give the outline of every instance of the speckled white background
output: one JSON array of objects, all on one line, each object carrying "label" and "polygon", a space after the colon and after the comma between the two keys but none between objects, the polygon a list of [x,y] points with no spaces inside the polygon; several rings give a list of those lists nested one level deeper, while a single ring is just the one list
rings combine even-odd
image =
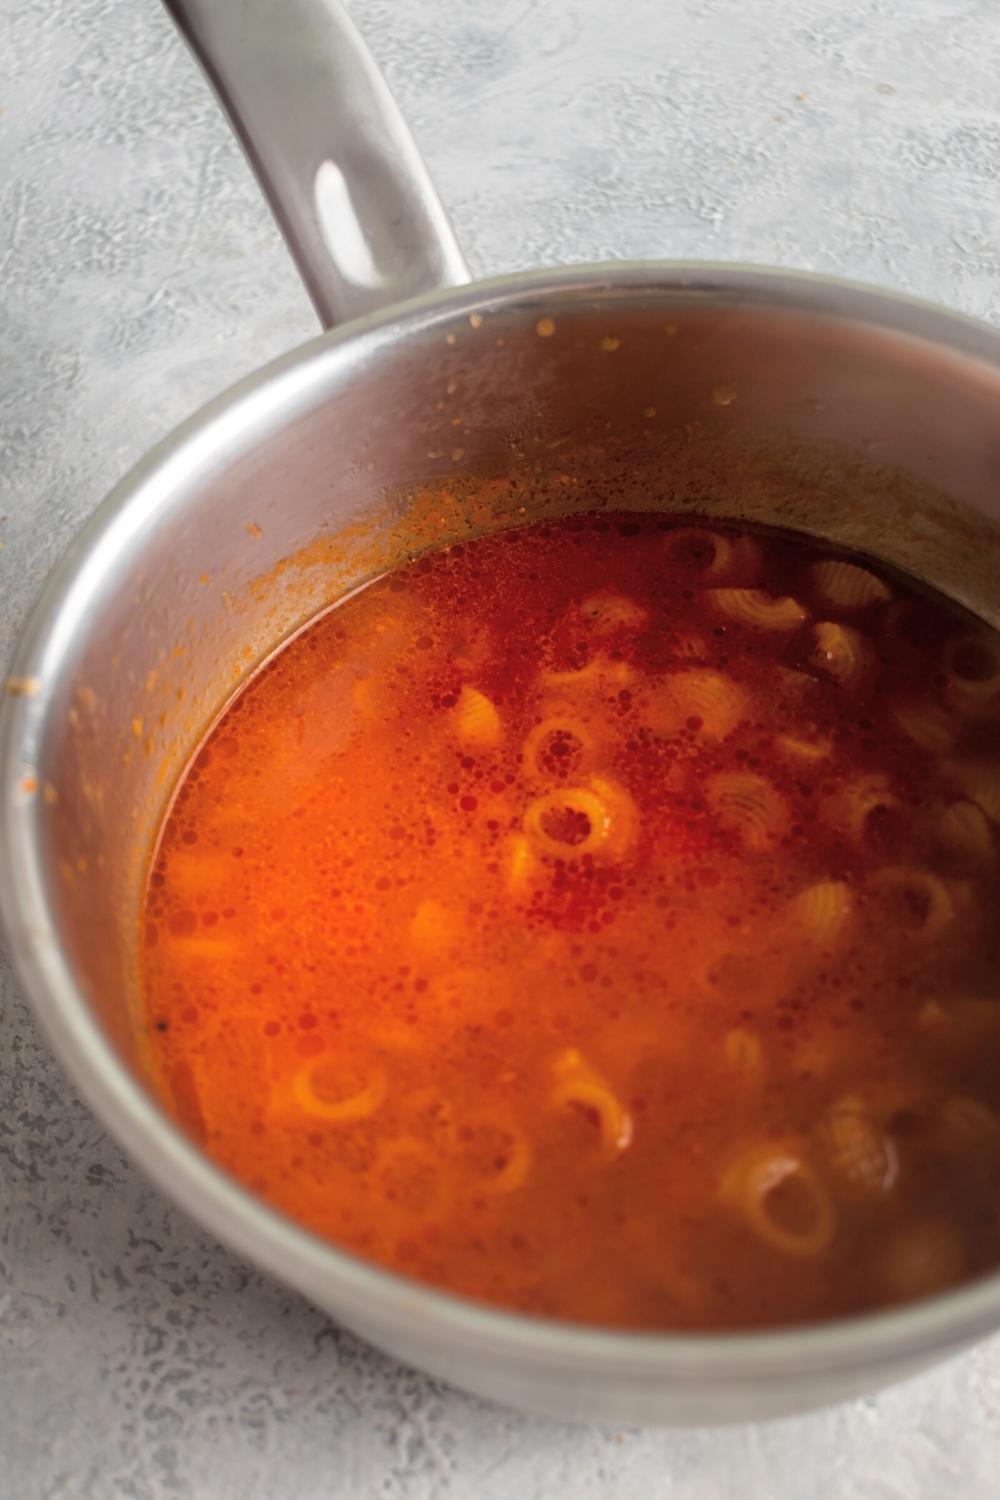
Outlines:
[{"label": "speckled white background", "polygon": [[[502,1412],[404,1371],[339,1332],[320,1313],[225,1253],[146,1185],[77,1100],[40,1041],[7,967],[0,965],[0,1500],[366,1500],[586,1500],[732,1500],[996,1500],[1000,1492],[1000,1341],[879,1399],[767,1427],[683,1434],[567,1428]],[[729,257],[826,269],[911,290],[1000,322],[1000,3],[990,0],[355,0],[352,6],[423,147],[475,272],[617,256]],[[211,393],[315,331],[310,310],[235,146],[155,0],[0,0],[0,542],[0,652],[5,656],[48,568],[109,485],[150,444]]]}]

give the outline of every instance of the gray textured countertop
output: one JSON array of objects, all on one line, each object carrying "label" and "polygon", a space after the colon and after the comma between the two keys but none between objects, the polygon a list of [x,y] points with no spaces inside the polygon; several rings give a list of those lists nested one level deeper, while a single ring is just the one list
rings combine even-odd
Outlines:
[{"label": "gray textured countertop", "polygon": [[[163,1201],[109,1141],[53,1064],[0,957],[0,1497],[4,1500],[159,1500],[335,1500],[682,1497],[686,1500],[937,1500],[996,1500],[1000,1487],[1000,1340],[883,1397],[807,1418],[722,1432],[662,1433],[566,1428],[497,1410],[400,1368],[341,1333],[308,1304],[242,1265]],[[1000,322],[1000,8],[991,0],[372,0],[352,5],[422,145],[475,271],[486,273],[543,262],[638,256],[733,258],[825,269],[910,290]],[[0,368],[0,649],[6,655],[47,570],[110,484],[143,450],[212,393],[315,331],[309,307],[234,144],[155,0],[0,0],[0,266],[4,313]]]}]

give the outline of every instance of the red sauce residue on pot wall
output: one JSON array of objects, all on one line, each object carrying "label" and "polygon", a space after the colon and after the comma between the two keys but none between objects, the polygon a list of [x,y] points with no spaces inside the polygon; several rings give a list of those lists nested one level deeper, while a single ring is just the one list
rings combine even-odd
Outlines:
[{"label": "red sauce residue on pot wall", "polygon": [[548,520],[445,546],[374,584],[297,636],[234,701],[192,765],[165,824],[147,889],[143,966],[149,1033],[176,1115],[215,1161],[292,1218],[362,1256],[457,1292],[533,1313],[636,1328],[740,1328],[829,1317],[927,1293],[1000,1263],[1000,961],[996,825],[1000,817],[1000,647],[997,636],[939,598],[795,536],[721,522],[607,513]]}]

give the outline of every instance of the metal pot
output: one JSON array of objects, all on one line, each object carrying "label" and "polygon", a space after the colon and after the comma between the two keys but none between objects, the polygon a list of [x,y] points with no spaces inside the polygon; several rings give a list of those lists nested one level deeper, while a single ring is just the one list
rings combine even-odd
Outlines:
[{"label": "metal pot", "polygon": [[711,1423],[788,1413],[859,1394],[909,1374],[1000,1326],[1000,1275],[899,1311],[791,1331],[705,1337],[624,1334],[534,1320],[471,1304],[379,1270],[301,1231],[218,1170],[177,1128],[149,1082],[135,976],[135,941],[146,859],[163,807],[197,739],[245,675],[321,606],[422,545],[536,514],[613,503],[746,514],[855,544],[927,579],[996,623],[1000,553],[1000,335],[986,326],[908,299],[824,278],[763,269],[669,262],[549,270],[472,285],[413,144],[364,48],[333,0],[169,0],[169,7],[213,80],[282,225],[324,325],[355,319],[257,373],[197,415],[151,454],[100,507],[48,584],[19,647],[0,723],[3,811],[0,899],[12,953],[42,1025],[79,1089],[153,1180],[219,1236],[388,1352],[489,1397],[560,1416],[636,1422]]}]

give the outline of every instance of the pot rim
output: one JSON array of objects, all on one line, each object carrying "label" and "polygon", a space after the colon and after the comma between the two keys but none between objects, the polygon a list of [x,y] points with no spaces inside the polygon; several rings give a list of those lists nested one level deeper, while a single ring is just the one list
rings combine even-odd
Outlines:
[{"label": "pot rim", "polygon": [[40,850],[38,799],[22,795],[19,782],[37,762],[49,680],[56,678],[65,649],[86,627],[87,604],[123,542],[212,458],[231,456],[319,400],[346,365],[357,367],[435,326],[464,328],[474,338],[468,315],[496,312],[553,313],[562,305],[669,299],[811,314],[933,344],[943,351],[1000,369],[1000,329],[907,295],[813,273],[717,262],[622,262],[521,272],[427,294],[320,335],[240,381],[195,413],[148,453],[97,507],[47,581],[22,635],[9,670],[10,677],[39,680],[36,696],[5,696],[0,708],[0,793],[5,833],[0,842],[0,917],[19,979],[60,1062],[105,1126],[160,1189],[237,1252],[326,1307],[335,1302],[368,1326],[431,1326],[444,1344],[487,1346],[494,1357],[532,1358],[558,1375],[577,1368],[650,1377],[667,1372],[704,1384],[722,1378],[786,1379],[795,1370],[842,1370],[943,1352],[984,1335],[1000,1323],[1000,1272],[900,1309],[778,1330],[685,1334],[617,1330],[532,1317],[481,1304],[380,1268],[302,1229],[233,1180],[187,1139],[120,1060],[78,985],[54,935]]}]

